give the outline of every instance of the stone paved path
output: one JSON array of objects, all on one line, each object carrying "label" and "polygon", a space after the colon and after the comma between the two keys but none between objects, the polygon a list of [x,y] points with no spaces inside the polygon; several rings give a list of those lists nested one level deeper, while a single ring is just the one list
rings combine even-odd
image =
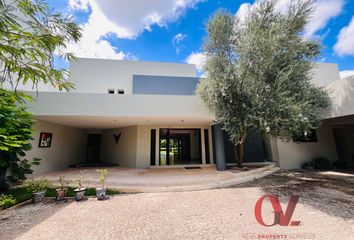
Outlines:
[{"label": "stone paved path", "polygon": [[[51,201],[35,205],[32,204],[0,213],[0,239],[19,239],[23,240],[46,239],[193,239],[265,239],[267,238],[252,238],[264,234],[287,235],[287,239],[316,239],[320,240],[331,239],[349,240],[354,239],[354,214],[347,207],[353,204],[354,200],[352,195],[342,192],[342,197],[348,202],[324,202],[335,207],[330,211],[321,209],[320,205],[313,204],[301,196],[292,219],[301,221],[301,225],[297,227],[262,227],[256,221],[254,215],[254,206],[259,197],[265,194],[264,190],[257,181],[255,185],[250,184],[234,188],[187,192],[161,193],[121,194],[105,201],[99,202],[92,198],[80,203],[69,201],[65,203],[56,203]],[[264,218],[266,222],[271,223],[273,219],[269,203],[265,203],[264,211]],[[287,196],[280,196],[284,208],[288,200]],[[315,202],[322,202],[315,193],[312,197]],[[299,238],[305,234],[308,238]]]}]

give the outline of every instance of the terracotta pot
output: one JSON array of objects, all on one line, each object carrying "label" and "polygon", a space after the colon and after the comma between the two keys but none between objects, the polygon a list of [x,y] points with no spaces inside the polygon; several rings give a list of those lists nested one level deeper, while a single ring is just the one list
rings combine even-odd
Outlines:
[{"label": "terracotta pot", "polygon": [[98,200],[105,200],[106,198],[106,188],[96,188],[96,195]]},{"label": "terracotta pot", "polygon": [[75,194],[75,200],[77,201],[81,201],[85,199],[85,194],[86,188],[78,188],[74,190]]},{"label": "terracotta pot", "polygon": [[45,196],[46,190],[38,192],[36,192],[32,193],[32,203],[37,203],[42,202]]},{"label": "terracotta pot", "polygon": [[57,201],[61,201],[65,200],[65,194],[67,190],[66,188],[58,188],[57,190],[56,188],[57,195],[56,199]]}]

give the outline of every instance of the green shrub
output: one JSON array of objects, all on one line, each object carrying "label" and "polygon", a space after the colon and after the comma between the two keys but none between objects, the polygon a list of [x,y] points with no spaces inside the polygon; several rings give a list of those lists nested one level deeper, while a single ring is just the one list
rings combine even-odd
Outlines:
[{"label": "green shrub", "polygon": [[301,169],[309,169],[310,167],[310,166],[309,162],[305,162],[301,164]]},{"label": "green shrub", "polygon": [[15,204],[16,202],[16,200],[10,195],[1,194],[0,197],[0,208],[3,209],[7,208]]},{"label": "green shrub", "polygon": [[[30,160],[25,159],[26,152],[32,149],[31,140],[33,140],[32,133],[32,125],[34,124],[34,120],[32,114],[28,112],[26,102],[31,101],[31,97],[25,93],[20,91],[16,92],[10,91],[0,88],[0,164],[0,170],[3,172],[10,168],[12,173],[10,180],[15,181],[24,180],[26,179],[25,175],[32,173],[31,166],[40,164],[40,160],[37,158]],[[1,174],[0,182],[4,182],[6,180],[5,175]]]},{"label": "green shrub", "polygon": [[27,184],[26,183],[26,187],[27,191],[34,193],[35,192],[39,192],[47,190],[49,187],[50,186],[48,181],[45,179],[36,180],[32,179],[32,181]]},{"label": "green shrub", "polygon": [[319,158],[315,158],[308,162],[303,163],[301,166],[302,169],[308,169],[310,168],[318,170],[327,170],[332,168],[332,164],[331,163],[327,158],[323,157],[317,157]]},{"label": "green shrub", "polygon": [[333,166],[336,168],[342,168],[346,167],[346,162],[338,160],[338,161],[333,162]]}]

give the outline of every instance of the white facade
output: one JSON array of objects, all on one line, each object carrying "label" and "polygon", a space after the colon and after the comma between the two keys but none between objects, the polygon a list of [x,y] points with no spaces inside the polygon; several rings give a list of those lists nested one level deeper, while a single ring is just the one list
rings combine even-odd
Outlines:
[{"label": "white facade", "polygon": [[[208,130],[208,145],[212,145],[211,127],[212,119],[209,112],[194,95],[186,95],[156,94],[133,94],[133,81],[134,75],[139,75],[180,78],[196,78],[196,65],[184,64],[123,61],[113,60],[90,59],[80,59],[79,61],[71,64],[70,69],[71,75],[70,80],[76,85],[76,90],[70,93],[54,92],[32,92],[37,101],[29,104],[29,108],[35,115],[38,122],[36,126],[36,138],[33,145],[33,150],[29,152],[29,156],[38,156],[42,158],[41,170],[35,170],[35,174],[67,167],[68,165],[85,161],[87,157],[87,136],[94,133],[101,135],[100,161],[119,165],[123,167],[140,168],[150,168],[151,136],[151,129],[156,129],[155,166],[159,166],[159,129],[184,129],[188,128],[199,129],[201,135],[200,142],[201,164],[206,164],[206,152],[210,152],[209,163],[212,163],[212,147],[206,150],[205,143],[204,129]],[[49,132],[54,134],[51,148],[41,148],[37,146],[40,132]],[[77,134],[81,137],[67,136],[80,142],[74,144],[79,147],[69,149],[59,142],[65,142],[63,133]],[[58,159],[63,151],[75,157],[65,157],[65,162]],[[120,141],[116,143],[113,136],[121,133]],[[109,94],[108,89],[114,89],[114,94]],[[118,89],[124,90],[124,94],[118,94]],[[52,161],[58,161],[62,164],[52,164]],[[62,129],[61,134],[57,133],[56,129]],[[45,129],[41,126],[52,126]],[[57,156],[48,153],[56,152]],[[82,135],[84,139],[82,144]]]},{"label": "white facade", "polygon": [[196,70],[195,65],[174,63],[147,62],[135,61],[114,60],[102,59],[90,59],[80,58],[79,61],[71,63],[70,70],[71,75],[69,80],[75,84],[76,88],[76,92],[85,93],[107,93],[107,89],[123,89],[126,94],[132,94],[132,89],[133,75],[144,75],[167,76],[192,77],[196,77]]},{"label": "white facade", "polygon": [[[160,129],[194,129],[198,130],[200,150],[198,154],[195,149],[190,150],[192,155],[196,154],[200,157],[200,164],[214,164],[213,153],[212,116],[194,94],[174,94],[164,92],[164,88],[148,83],[156,76],[157,81],[170,81],[167,87],[178,88],[180,84],[195,80],[196,74],[195,65],[183,64],[126,61],[94,59],[79,59],[79,61],[71,64],[70,69],[71,75],[70,79],[76,86],[76,90],[70,93],[48,92],[33,93],[37,100],[28,106],[35,115],[38,121],[35,127],[36,131],[32,150],[28,155],[42,158],[42,163],[39,168],[35,170],[35,174],[56,170],[78,162],[85,162],[89,154],[87,142],[88,135],[95,133],[101,135],[99,157],[102,162],[117,164],[123,167],[140,168],[146,168],[151,167],[151,155],[154,150],[156,159],[152,166],[159,166],[161,143]],[[318,142],[310,143],[297,143],[274,140],[267,144],[268,160],[277,161],[282,168],[299,168],[301,163],[315,157],[324,156],[334,160],[338,158],[335,146],[331,122],[325,122],[318,131]],[[313,82],[319,86],[326,86],[339,85],[335,81],[339,79],[337,64],[318,63],[314,65],[313,76]],[[51,148],[37,148],[40,132],[53,132],[53,139]],[[146,88],[157,88],[154,94],[140,94],[134,92],[134,79],[138,74],[140,83],[146,82]],[[347,106],[343,109],[330,113],[328,117],[334,117],[345,113],[354,114],[353,104],[348,103],[352,100],[347,100]],[[152,151],[152,130],[155,130],[155,147]],[[119,141],[115,142],[114,135],[121,135]],[[109,94],[108,89],[113,89],[115,94]],[[118,89],[124,90],[124,94],[118,94]],[[189,88],[194,87],[193,83],[185,86]],[[184,138],[181,130],[180,138]],[[353,96],[351,91],[347,96]],[[338,88],[333,88],[338,92]]]}]

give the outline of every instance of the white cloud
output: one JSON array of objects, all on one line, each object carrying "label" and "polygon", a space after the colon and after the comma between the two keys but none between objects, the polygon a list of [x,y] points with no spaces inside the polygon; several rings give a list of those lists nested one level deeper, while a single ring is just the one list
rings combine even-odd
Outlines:
[{"label": "white cloud", "polygon": [[[89,17],[87,22],[81,25],[83,32],[83,36],[78,44],[74,43],[69,43],[66,51],[75,53],[78,57],[99,58],[117,59],[121,60],[126,58],[126,53],[119,51],[106,40],[101,38],[105,36],[112,31],[118,32],[122,30],[108,20],[106,18],[100,11],[94,11],[98,6],[94,3],[89,5],[92,9],[92,13]],[[81,7],[81,5],[78,5],[77,9],[86,9],[86,7]],[[73,2],[73,5],[69,6],[76,6]],[[72,0],[77,2],[77,0]]]},{"label": "white cloud", "polygon": [[[318,0],[314,2],[314,12],[312,17],[307,25],[305,29],[304,35],[308,37],[312,37],[320,30],[326,27],[328,23],[331,19],[336,17],[342,12],[344,4],[344,0]],[[242,21],[247,17],[254,6],[248,3],[243,3],[245,4],[241,4],[236,14]],[[277,4],[276,8],[279,12],[284,13],[288,10],[290,4],[291,4],[292,0],[279,0]]]},{"label": "white cloud", "polygon": [[81,26],[83,29],[83,36],[79,44],[69,44],[68,50],[75,53],[80,57],[108,58],[119,59],[125,59],[130,55],[118,50],[108,41],[102,39],[109,34],[114,37],[132,39],[136,37],[145,30],[151,30],[152,25],[165,26],[169,22],[175,21],[189,8],[193,7],[199,2],[205,0],[152,0],[145,2],[138,0],[117,0],[113,1],[109,0],[69,0],[68,5],[73,12],[78,11],[86,11],[89,16],[88,21]]},{"label": "white cloud", "polygon": [[73,9],[82,10],[87,11],[89,7],[89,0],[69,0],[69,6]]},{"label": "white cloud", "polygon": [[305,30],[305,35],[308,36],[312,36],[318,31],[326,27],[326,26],[331,19],[337,17],[342,12],[344,4],[344,0],[317,0],[315,3],[315,11],[313,15],[313,17],[310,21]]},{"label": "white cloud", "polygon": [[188,56],[185,61],[189,64],[195,64],[198,72],[198,74],[203,75],[203,69],[206,62],[206,55],[203,53],[199,52],[195,53],[194,52]]},{"label": "white cloud", "polygon": [[182,43],[185,39],[188,36],[185,34],[179,33],[177,34],[176,34],[172,40],[172,43],[176,50],[176,53],[179,54],[180,50],[185,47]]},{"label": "white cloud", "polygon": [[241,4],[237,12],[236,11],[236,15],[242,23],[243,22],[244,22],[247,17],[250,13],[250,9],[251,10],[253,5],[252,5],[249,3],[244,3],[242,4]]},{"label": "white cloud", "polygon": [[341,71],[340,73],[340,77],[341,79],[346,78],[350,76],[354,76],[354,70],[344,70],[346,71]]},{"label": "white cloud", "polygon": [[144,2],[140,0],[117,0],[113,1],[109,0],[69,0],[69,6],[74,10],[87,10],[90,6],[92,10],[92,14],[98,22],[91,22],[90,25],[98,25],[107,31],[107,27],[101,24],[103,23],[107,23],[113,28],[108,30],[110,32],[121,38],[133,38],[139,35],[142,31],[151,29],[152,25],[164,26],[169,22],[177,20],[185,11],[187,9],[195,6],[198,3],[205,0],[151,0],[147,2]]},{"label": "white cloud", "polygon": [[341,56],[348,55],[354,55],[354,16],[353,16],[349,25],[341,29],[339,34],[337,42],[334,46],[334,50],[336,54]]}]

